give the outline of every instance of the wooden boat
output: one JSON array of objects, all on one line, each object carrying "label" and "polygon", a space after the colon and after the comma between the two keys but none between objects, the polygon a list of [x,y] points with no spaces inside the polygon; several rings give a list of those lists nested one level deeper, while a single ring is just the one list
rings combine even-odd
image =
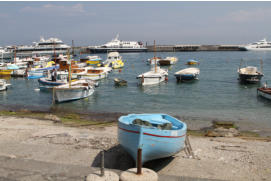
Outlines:
[{"label": "wooden boat", "polygon": [[268,85],[265,83],[263,87],[257,89],[257,95],[265,98],[271,100],[271,88],[266,86]]},{"label": "wooden boat", "polygon": [[191,59],[193,60],[188,60],[187,63],[187,65],[198,65],[200,63],[198,61]]},{"label": "wooden boat", "polygon": [[87,67],[86,72],[78,73],[77,76],[79,78],[94,80],[99,80],[107,77],[109,73],[112,69],[111,67]]},{"label": "wooden boat", "polygon": [[68,49],[68,53],[69,73],[68,75],[69,83],[62,85],[57,86],[53,88],[53,102],[58,102],[58,103],[76,100],[88,97],[94,93],[94,86],[93,81],[83,79],[75,81],[72,82],[71,77],[72,79],[72,73],[71,69],[72,67],[72,63],[70,60],[69,51]]},{"label": "wooden boat", "polygon": [[158,62],[158,64],[161,66],[166,66],[176,64],[176,63],[178,60],[178,58],[176,57],[167,57],[163,59],[160,59]]},{"label": "wooden boat", "polygon": [[156,53],[155,48],[155,40],[154,42],[154,57],[155,63],[154,67],[151,67],[151,70],[147,72],[141,74],[137,76],[138,81],[139,79],[139,84],[144,86],[145,85],[150,85],[157,84],[166,80],[167,80],[168,73],[167,71],[162,69],[158,66],[157,65],[157,61],[155,54]]},{"label": "wooden boat", "polygon": [[12,84],[7,84],[6,80],[2,79],[0,79],[0,91],[3,91],[8,89],[8,85],[9,86]]},{"label": "wooden boat", "polygon": [[128,114],[130,115],[120,117],[118,124],[118,140],[120,144],[133,158],[136,162],[137,156],[137,151],[140,147],[142,150],[142,163],[152,160],[171,156],[177,153],[183,149],[185,144],[184,143],[186,135],[187,127],[185,123],[177,119],[166,114]]},{"label": "wooden boat", "polygon": [[143,86],[148,85],[159,84],[159,83],[164,81],[167,80],[168,72],[165,70],[164,70],[157,66],[158,67],[151,67],[153,68],[149,71],[144,73],[137,76],[137,78],[139,81],[138,83]]},{"label": "wooden boat", "polygon": [[87,56],[87,61],[85,62],[89,65],[96,65],[100,63],[101,63],[102,60],[101,57],[94,55],[96,56]]},{"label": "wooden boat", "polygon": [[63,85],[57,86],[53,88],[53,93],[54,101],[59,103],[64,102],[76,100],[88,97],[94,93],[94,85],[90,81],[82,79],[83,80],[80,80],[74,81],[69,84],[69,83]]},{"label": "wooden boat", "polygon": [[122,79],[115,78],[114,81],[115,86],[127,86],[127,81]]},{"label": "wooden boat", "polygon": [[193,80],[198,79],[198,74],[199,76],[200,72],[199,68],[185,68],[187,69],[183,69],[179,71],[174,74],[177,80],[178,81],[182,81]]},{"label": "wooden boat", "polygon": [[163,58],[159,57],[154,57],[147,60],[147,62],[148,65],[155,65],[155,62],[157,62],[161,60]]}]

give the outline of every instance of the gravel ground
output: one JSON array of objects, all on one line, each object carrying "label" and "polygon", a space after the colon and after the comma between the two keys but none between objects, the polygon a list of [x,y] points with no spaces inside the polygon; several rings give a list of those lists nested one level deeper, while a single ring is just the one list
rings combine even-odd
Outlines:
[{"label": "gravel ground", "polygon": [[[134,166],[134,163],[130,156],[118,145],[117,138],[117,126],[78,128],[65,126],[48,121],[26,118],[4,117],[0,117],[0,157],[22,160],[23,159],[56,164],[60,165],[65,164],[83,167],[91,166],[96,168],[100,163],[100,151],[105,149],[105,167],[116,169],[125,170]],[[271,143],[267,141],[251,140],[246,140],[239,138],[218,138],[196,137],[190,136],[190,141],[195,154],[198,159],[193,159],[186,156],[182,151],[173,158],[154,162],[150,164],[146,166],[160,172],[159,174],[180,176],[227,180],[269,180],[271,177]],[[5,172],[0,172],[0,177],[8,178],[8,174],[2,175]],[[5,168],[0,159],[0,171]]]}]

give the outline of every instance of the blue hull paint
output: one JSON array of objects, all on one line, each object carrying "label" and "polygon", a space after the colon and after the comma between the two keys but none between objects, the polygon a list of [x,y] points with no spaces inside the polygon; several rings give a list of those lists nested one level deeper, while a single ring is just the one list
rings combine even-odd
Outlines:
[{"label": "blue hull paint", "polygon": [[[152,160],[171,156],[177,153],[184,148],[184,144],[186,132],[186,124],[168,115],[164,114],[130,114],[127,116],[123,116],[119,118],[118,138],[119,142],[124,148],[133,158],[136,162],[138,148],[142,148],[142,163]],[[157,120],[161,121],[166,120],[172,123],[173,127],[171,130],[163,130],[152,127],[136,125],[130,122],[135,119],[149,120],[152,124]]]}]

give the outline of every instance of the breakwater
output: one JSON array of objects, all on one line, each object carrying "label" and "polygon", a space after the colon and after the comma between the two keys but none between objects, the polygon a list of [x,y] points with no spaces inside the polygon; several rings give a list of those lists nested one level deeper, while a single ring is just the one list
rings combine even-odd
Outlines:
[{"label": "breakwater", "polygon": [[[243,50],[240,45],[158,45],[155,47],[157,52],[174,52],[191,51],[241,51]],[[153,52],[154,50],[154,46],[152,45],[146,47],[148,52]]]}]

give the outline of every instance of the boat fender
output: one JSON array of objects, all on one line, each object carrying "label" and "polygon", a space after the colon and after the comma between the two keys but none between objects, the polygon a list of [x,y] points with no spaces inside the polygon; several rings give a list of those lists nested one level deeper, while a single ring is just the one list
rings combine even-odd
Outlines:
[{"label": "boat fender", "polygon": [[168,81],[168,77],[166,75],[165,80],[166,81]]},{"label": "boat fender", "polygon": [[142,75],[141,83],[143,84],[144,82],[144,75]]}]

